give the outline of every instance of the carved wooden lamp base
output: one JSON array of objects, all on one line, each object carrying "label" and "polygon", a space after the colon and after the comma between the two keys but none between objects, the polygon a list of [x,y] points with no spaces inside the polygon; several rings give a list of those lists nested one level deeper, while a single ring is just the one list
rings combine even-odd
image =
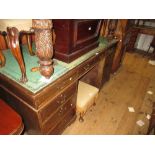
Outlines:
[{"label": "carved wooden lamp base", "polygon": [[45,78],[49,79],[54,71],[54,69],[52,65],[52,60],[50,59],[46,61],[45,60],[41,60],[39,61],[40,67],[39,72],[40,70],[41,76],[42,74]]},{"label": "carved wooden lamp base", "polygon": [[34,29],[35,33],[36,52],[36,53],[39,59],[40,68],[39,70],[41,74],[42,75],[47,78],[50,78],[54,71],[52,61],[53,52],[52,37],[51,28],[52,30],[52,20],[46,20],[48,19],[43,20],[36,19],[32,20],[32,25]]}]

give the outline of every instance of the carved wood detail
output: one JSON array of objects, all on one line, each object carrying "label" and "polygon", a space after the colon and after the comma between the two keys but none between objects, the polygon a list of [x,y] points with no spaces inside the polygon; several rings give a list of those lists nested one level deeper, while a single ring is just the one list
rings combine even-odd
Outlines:
[{"label": "carved wood detail", "polygon": [[128,40],[124,40],[125,38],[126,27],[127,25],[128,20],[126,19],[119,19],[117,24],[117,28],[114,35],[115,35],[116,38],[119,39],[119,43],[117,44],[116,51],[114,58],[113,64],[112,67],[112,71],[113,73],[117,71],[117,70],[120,66],[123,60],[126,47],[127,41]]},{"label": "carved wood detail", "polygon": [[34,56],[35,54],[32,48],[32,35],[34,34],[32,30],[32,32],[30,31],[20,31],[20,40],[22,40],[22,38],[25,34],[28,48],[28,51],[31,56]]},{"label": "carved wood detail", "polygon": [[39,58],[40,70],[41,75],[45,76],[46,78],[50,78],[53,73],[54,70],[52,64],[53,48],[52,39],[52,35],[51,31],[52,27],[52,20],[44,19],[45,20],[37,19],[33,19],[32,21],[32,25],[34,29],[35,35],[36,50],[36,54],[38,57]]},{"label": "carved wood detail", "polygon": [[[0,68],[4,66],[5,66],[5,64],[6,60],[4,55],[1,50],[2,48],[3,50],[3,47],[0,42]],[[0,35],[5,36],[2,34],[4,33],[0,31]]]},{"label": "carved wood detail", "polygon": [[33,52],[32,45],[32,36],[28,34],[26,35],[27,39],[27,43],[30,55],[32,56],[36,54]]},{"label": "carved wood detail", "polygon": [[21,80],[20,78],[20,82],[24,83],[28,81],[27,79],[25,66],[24,62],[20,48],[19,43],[19,32],[17,28],[13,27],[7,27],[8,41],[9,46],[13,55],[17,61],[19,65],[22,75]]},{"label": "carved wood detail", "polygon": [[111,19],[113,20],[109,20],[108,29],[108,33],[107,38],[109,39],[113,39],[115,36],[114,37],[117,26],[118,20],[116,19]]},{"label": "carved wood detail", "polygon": [[0,68],[5,66],[5,64],[6,60],[4,55],[3,54],[1,50],[0,51]]}]

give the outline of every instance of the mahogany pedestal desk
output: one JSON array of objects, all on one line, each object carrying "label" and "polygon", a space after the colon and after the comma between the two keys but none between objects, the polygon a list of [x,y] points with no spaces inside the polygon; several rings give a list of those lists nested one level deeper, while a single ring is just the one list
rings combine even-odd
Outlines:
[{"label": "mahogany pedestal desk", "polygon": [[77,87],[79,79],[95,86],[100,89],[105,81],[104,78],[105,70],[104,72],[105,66],[104,66],[106,58],[109,52],[115,52],[115,48],[117,44],[118,40],[113,40],[109,42],[100,43],[98,47],[92,50],[79,58],[68,64],[54,59],[54,73],[51,78],[47,80],[37,72],[31,72],[31,68],[36,66],[38,59],[34,56],[32,57],[28,54],[26,45],[23,48],[23,53],[25,61],[27,76],[29,81],[26,83],[20,83],[18,80],[20,76],[20,71],[18,65],[12,57],[9,50],[3,52],[6,58],[6,64],[4,68],[0,68],[0,97],[7,101],[22,117],[24,122],[26,132],[29,134],[60,134],[69,124],[75,120],[76,116],[76,107]]}]

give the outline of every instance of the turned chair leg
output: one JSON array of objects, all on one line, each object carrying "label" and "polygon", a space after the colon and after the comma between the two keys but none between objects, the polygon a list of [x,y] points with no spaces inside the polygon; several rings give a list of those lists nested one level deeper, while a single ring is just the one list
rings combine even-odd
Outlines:
[{"label": "turned chair leg", "polygon": [[[6,60],[4,55],[2,51],[3,49],[3,48],[0,43],[0,68],[5,66]],[[0,30],[0,36],[1,34],[4,39],[4,32],[1,32]]]},{"label": "turned chair leg", "polygon": [[51,20],[43,19],[45,20],[37,19],[33,19],[32,22],[33,27],[34,29],[35,35],[36,53],[37,57],[38,55],[39,60],[40,68],[39,70],[41,75],[48,79],[51,77],[54,72],[53,63],[52,56],[53,58],[53,50],[52,35],[51,31],[52,27],[52,22]]},{"label": "turned chair leg", "polygon": [[0,68],[5,66],[6,61],[5,57],[0,49]]},{"label": "turned chair leg", "polygon": [[9,46],[13,55],[17,61],[19,65],[22,75],[21,80],[20,78],[20,82],[24,83],[28,81],[27,79],[25,66],[24,62],[20,48],[19,43],[19,32],[17,28],[13,27],[8,27],[7,30],[8,38]]},{"label": "turned chair leg", "polygon": [[32,42],[31,35],[29,34],[26,35],[27,41],[27,42],[29,53],[32,57],[33,56],[36,54],[33,52],[32,46]]}]

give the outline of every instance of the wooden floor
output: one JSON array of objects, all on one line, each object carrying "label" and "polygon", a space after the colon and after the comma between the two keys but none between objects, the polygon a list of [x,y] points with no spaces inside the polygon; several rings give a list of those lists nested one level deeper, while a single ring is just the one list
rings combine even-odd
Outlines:
[{"label": "wooden floor", "polygon": [[[105,84],[101,90],[97,101],[97,105],[91,108],[86,114],[84,118],[84,123],[79,122],[77,117],[76,121],[65,130],[62,134],[113,134],[111,135],[118,134],[146,134],[149,125],[149,121],[146,117],[147,114],[151,114],[152,110],[152,105],[155,100],[155,70],[155,66],[148,64],[148,59],[137,54],[126,53],[124,61],[122,65],[115,75],[112,76],[109,82]],[[137,120],[142,120],[145,124],[141,127],[136,124]],[[134,113],[128,112],[128,107],[132,107],[136,110]],[[154,94],[151,95],[146,92],[151,90]]]}]

